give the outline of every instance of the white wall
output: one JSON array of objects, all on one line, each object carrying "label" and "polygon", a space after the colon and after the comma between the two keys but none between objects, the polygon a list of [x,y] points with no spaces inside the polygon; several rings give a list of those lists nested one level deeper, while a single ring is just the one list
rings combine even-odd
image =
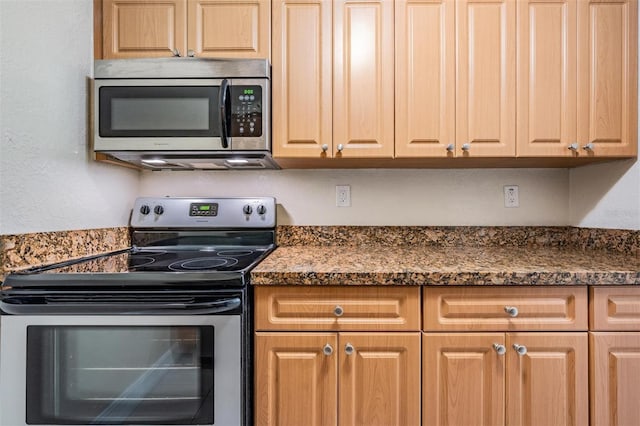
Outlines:
[{"label": "white wall", "polygon": [[87,147],[88,109],[88,78],[92,74],[93,54],[93,23],[92,0],[0,0],[0,234],[8,234],[121,226],[127,225],[129,208],[138,191],[139,178],[136,172],[94,162],[89,159]]},{"label": "white wall", "polygon": [[[567,169],[492,169],[452,170],[396,170],[367,169],[363,170],[311,170],[183,172],[143,172],[140,193],[146,196],[275,196],[279,205],[278,220],[279,224],[314,225],[564,225],[568,224],[569,194]],[[518,184],[520,193],[520,208],[504,208],[503,185]],[[352,207],[335,207],[335,184],[351,184]]]},{"label": "white wall", "polygon": [[640,163],[634,160],[627,160],[622,162],[614,162],[577,168],[570,171],[570,224],[574,226],[596,228],[607,228],[640,230]]}]

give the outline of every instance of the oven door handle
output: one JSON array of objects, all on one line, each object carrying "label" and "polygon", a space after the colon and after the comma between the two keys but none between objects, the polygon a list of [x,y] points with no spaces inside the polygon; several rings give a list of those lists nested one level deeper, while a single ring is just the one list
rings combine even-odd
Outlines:
[{"label": "oven door handle", "polygon": [[209,315],[227,313],[241,313],[241,297],[235,297],[211,301],[178,303],[174,302],[147,302],[136,300],[131,302],[120,300],[115,301],[69,300],[56,300],[56,298],[45,298],[45,303],[26,303],[18,297],[11,297],[0,302],[0,307],[4,313],[15,315],[33,314],[74,315],[162,315],[166,314],[187,315]]}]

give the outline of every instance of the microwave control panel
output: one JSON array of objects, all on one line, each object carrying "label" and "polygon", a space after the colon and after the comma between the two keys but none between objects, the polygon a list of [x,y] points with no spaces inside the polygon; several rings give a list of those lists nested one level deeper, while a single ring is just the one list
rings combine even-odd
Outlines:
[{"label": "microwave control panel", "polygon": [[262,87],[255,85],[240,85],[238,86],[231,86],[231,103],[232,107],[230,132],[232,137],[261,137],[263,131],[262,120],[263,116],[262,111]]}]

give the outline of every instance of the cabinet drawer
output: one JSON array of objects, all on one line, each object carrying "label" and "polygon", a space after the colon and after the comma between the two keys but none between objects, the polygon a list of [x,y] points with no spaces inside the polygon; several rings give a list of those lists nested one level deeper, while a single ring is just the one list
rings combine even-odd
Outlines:
[{"label": "cabinet drawer", "polygon": [[534,330],[587,330],[588,322],[587,287],[567,287],[479,287],[425,287],[423,292],[424,296],[423,314],[425,331],[468,331],[481,330],[485,331]]},{"label": "cabinet drawer", "polygon": [[590,329],[595,330],[640,331],[640,287],[608,287],[595,286],[590,288]]},{"label": "cabinet drawer", "polygon": [[255,330],[345,330],[358,331],[397,330],[418,331],[420,327],[420,287],[397,287],[378,286],[356,287],[324,286],[310,287],[274,286],[255,286]]}]

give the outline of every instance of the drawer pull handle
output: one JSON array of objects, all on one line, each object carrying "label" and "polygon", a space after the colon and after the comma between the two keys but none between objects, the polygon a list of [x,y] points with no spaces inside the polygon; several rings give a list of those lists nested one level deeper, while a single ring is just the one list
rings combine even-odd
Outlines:
[{"label": "drawer pull handle", "polygon": [[334,308],[334,312],[333,310],[335,316],[338,317],[342,316],[344,313],[344,309],[339,305],[338,305]]},{"label": "drawer pull handle", "polygon": [[505,306],[504,309],[505,312],[512,317],[517,317],[519,312],[517,307],[513,306]]},{"label": "drawer pull handle", "polygon": [[353,346],[349,343],[348,342],[345,346],[345,351],[346,355],[351,355],[353,354],[355,350]]},{"label": "drawer pull handle", "polygon": [[493,347],[498,355],[504,355],[506,352],[506,347],[503,345],[498,343],[494,343],[493,346]]},{"label": "drawer pull handle", "polygon": [[333,349],[331,345],[327,343],[323,348],[323,354],[327,356],[329,356],[333,354]]},{"label": "drawer pull handle", "polygon": [[526,346],[523,345],[513,344],[513,347],[518,354],[518,355],[522,356],[526,354],[527,353],[527,349]]}]

